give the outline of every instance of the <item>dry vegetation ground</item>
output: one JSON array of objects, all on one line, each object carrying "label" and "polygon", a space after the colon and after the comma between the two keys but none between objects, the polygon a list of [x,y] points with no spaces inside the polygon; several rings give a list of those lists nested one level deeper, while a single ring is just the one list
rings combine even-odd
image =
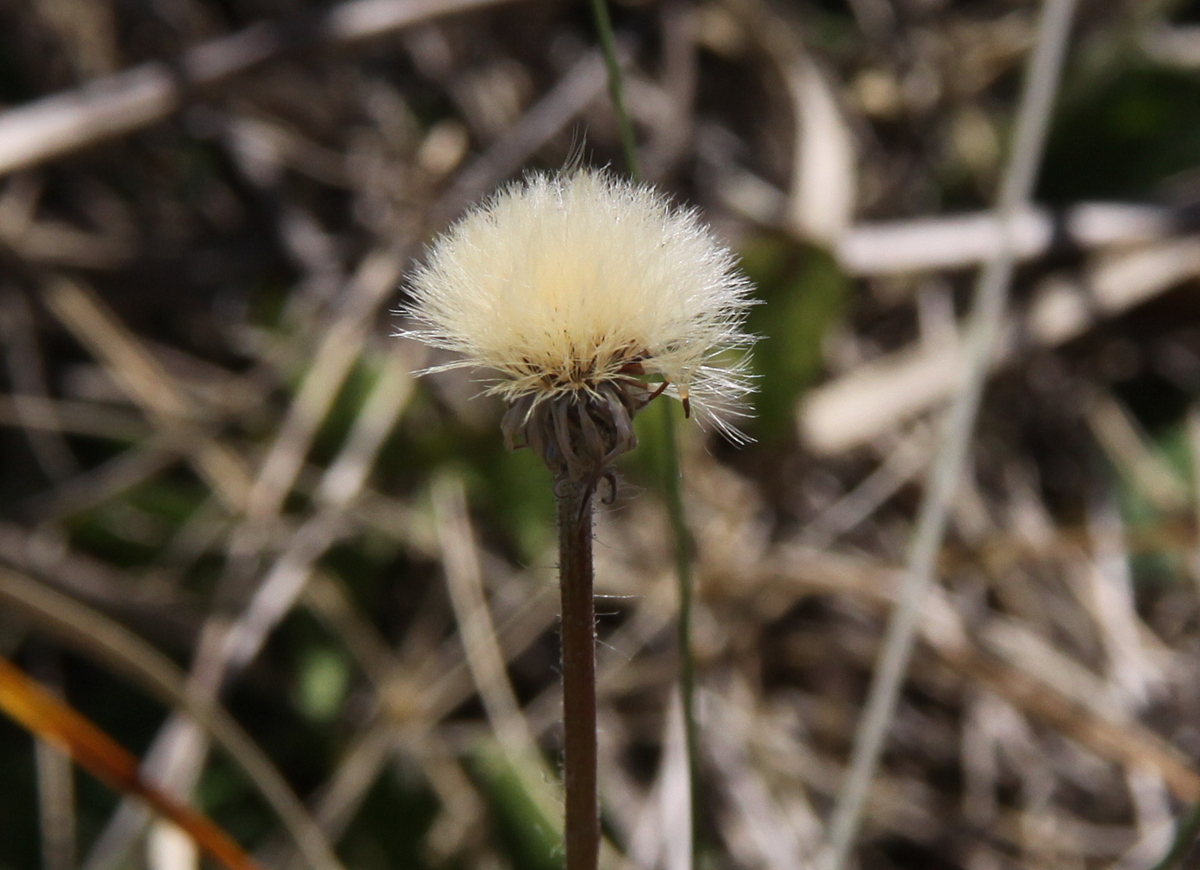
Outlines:
[{"label": "dry vegetation ground", "polygon": [[[463,207],[528,167],[558,167],[573,154],[619,166],[616,129],[586,4],[541,0],[349,0],[6,0],[0,17],[0,316],[3,521],[0,525],[0,648],[141,756],[149,775],[196,802],[272,867],[286,867],[293,847],[240,765],[147,695],[137,678],[112,669],[111,624],[129,628],[192,674],[196,693],[219,696],[302,797],[347,867],[551,868],[556,834],[556,605],[548,479],[530,456],[502,452],[496,406],[464,375],[412,379],[429,357],[392,333],[406,266]],[[997,249],[992,204],[1039,6],[1028,0],[650,0],[614,6],[645,175],[706,212],[760,286],[756,443],[741,449],[689,428],[682,458],[698,588],[696,626],[705,856],[713,868],[808,868],[838,790],[937,438],[936,422],[961,370],[960,324],[977,266]],[[1081,4],[1037,200],[1019,222],[1013,303],[908,679],[870,797],[861,868],[1150,868],[1166,850],[1174,818],[1200,798],[1200,567],[1195,530],[1200,476],[1200,243],[1194,234],[1200,160],[1200,39],[1177,4],[1089,0]],[[646,459],[634,456],[598,528],[603,796],[610,866],[679,868],[686,842],[671,532]],[[185,842],[0,721],[0,868],[195,867]],[[30,602],[45,588],[87,605],[68,630]]]}]

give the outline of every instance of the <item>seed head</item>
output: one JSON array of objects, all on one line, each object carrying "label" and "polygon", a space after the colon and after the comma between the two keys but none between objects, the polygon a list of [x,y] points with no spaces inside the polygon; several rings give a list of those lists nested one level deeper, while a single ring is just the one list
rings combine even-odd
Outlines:
[{"label": "seed head", "polygon": [[695,210],[675,208],[661,193],[602,171],[583,169],[554,174],[536,174],[505,188],[467,214],[437,240],[408,282],[412,299],[405,311],[418,327],[406,333],[433,346],[460,352],[462,358],[433,370],[479,366],[495,375],[487,391],[513,403],[504,425],[511,442],[518,433],[557,471],[576,477],[598,474],[616,455],[634,446],[630,417],[661,391],[676,397],[731,436],[740,437],[727,421],[750,390],[743,352],[752,342],[743,330],[750,289],[731,255],[701,222]]}]

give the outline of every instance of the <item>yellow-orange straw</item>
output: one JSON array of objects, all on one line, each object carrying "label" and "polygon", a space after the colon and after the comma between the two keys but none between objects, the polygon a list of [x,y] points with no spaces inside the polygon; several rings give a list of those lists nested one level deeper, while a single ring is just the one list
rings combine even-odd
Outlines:
[{"label": "yellow-orange straw", "polygon": [[0,709],[40,738],[60,748],[86,770],[118,790],[135,795],[190,836],[198,846],[230,870],[263,870],[226,833],[207,818],[148,784],[141,778],[137,759],[88,720],[44,690],[6,659],[0,657]]}]

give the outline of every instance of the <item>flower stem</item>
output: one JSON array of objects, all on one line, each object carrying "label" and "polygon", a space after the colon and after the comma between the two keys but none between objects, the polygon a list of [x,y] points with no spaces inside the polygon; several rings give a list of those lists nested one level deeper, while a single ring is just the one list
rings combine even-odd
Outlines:
[{"label": "flower stem", "polygon": [[600,831],[597,786],[597,741],[595,655],[595,616],[593,592],[592,527],[592,486],[560,479],[556,487],[559,542],[564,743],[565,837],[566,870],[597,870]]}]

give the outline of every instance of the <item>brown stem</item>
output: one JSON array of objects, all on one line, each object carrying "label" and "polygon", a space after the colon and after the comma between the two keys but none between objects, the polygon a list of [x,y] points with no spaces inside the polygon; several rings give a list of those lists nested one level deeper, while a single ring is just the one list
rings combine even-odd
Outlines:
[{"label": "brown stem", "polygon": [[600,837],[597,786],[597,746],[595,656],[595,624],[593,590],[591,485],[560,479],[557,491],[560,570],[564,744],[564,778],[566,809],[565,830],[566,870],[597,870]]}]

